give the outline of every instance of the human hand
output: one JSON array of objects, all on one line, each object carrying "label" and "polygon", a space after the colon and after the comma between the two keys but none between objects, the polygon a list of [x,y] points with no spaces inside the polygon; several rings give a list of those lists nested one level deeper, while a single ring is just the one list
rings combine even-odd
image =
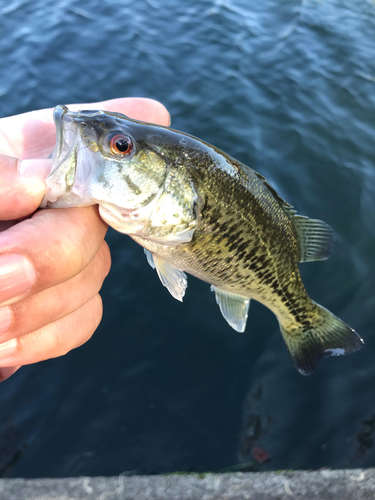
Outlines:
[{"label": "human hand", "polygon": [[[110,267],[110,253],[104,238],[107,227],[98,214],[97,206],[77,208],[37,210],[45,193],[45,180],[53,161],[45,159],[53,150],[55,142],[55,130],[51,108],[0,119],[0,365],[0,382],[14,373],[20,366],[59,356],[84,343],[91,337],[102,317],[102,302],[98,293]],[[121,112],[132,118],[168,126],[171,118],[163,105],[153,100],[133,98],[123,98],[97,103],[69,106],[71,110],[88,109],[98,109]]]}]

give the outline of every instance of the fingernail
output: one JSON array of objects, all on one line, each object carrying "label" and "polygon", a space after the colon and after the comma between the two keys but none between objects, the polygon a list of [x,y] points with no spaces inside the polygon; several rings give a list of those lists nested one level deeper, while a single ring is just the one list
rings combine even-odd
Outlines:
[{"label": "fingernail", "polygon": [[21,255],[17,254],[2,254],[0,257],[0,305],[4,305],[21,297],[31,289],[36,280],[36,272],[33,266],[28,259]]},{"label": "fingernail", "polygon": [[21,176],[28,178],[32,177],[33,178],[45,179],[50,172],[52,165],[52,159],[28,159],[19,161],[18,166],[18,171]]},{"label": "fingernail", "polygon": [[9,328],[10,328],[11,324],[12,317],[11,316],[11,312],[9,307],[5,306],[6,307],[0,307],[0,334],[6,333]]},{"label": "fingernail", "polygon": [[14,367],[5,367],[0,369],[0,382],[2,382],[4,381],[14,374],[21,366],[18,366]]},{"label": "fingernail", "polygon": [[14,338],[10,340],[0,344],[0,362],[4,360],[6,358],[12,355],[15,351],[18,343],[16,338]]}]

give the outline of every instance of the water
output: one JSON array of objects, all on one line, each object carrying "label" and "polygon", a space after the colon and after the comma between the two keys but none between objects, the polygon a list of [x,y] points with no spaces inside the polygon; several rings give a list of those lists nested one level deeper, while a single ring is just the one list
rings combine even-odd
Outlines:
[{"label": "water", "polygon": [[92,340],[67,356],[24,368],[0,387],[0,469],[3,476],[17,477],[101,475],[217,470],[253,460],[254,448],[263,448],[272,460],[256,466],[261,469],[374,466],[375,412],[374,382],[375,238],[375,4],[370,0],[282,1],[224,0],[178,1],[73,1],[11,0],[0,5],[0,117],[63,103],[96,101],[121,96],[144,96],[160,99],[170,110],[174,127],[211,142],[266,176],[281,195],[304,214],[327,221],[337,233],[334,251],[329,261],[302,265],[303,279],[311,296],[355,328],[367,342],[364,349],[351,356],[324,360],[315,374],[304,378],[293,368],[272,313],[254,301],[245,334],[236,334],[223,320],[207,285],[191,277],[183,305],[171,298],[145,260],[143,250],[124,235],[108,232],[114,267],[103,288],[104,320]]}]

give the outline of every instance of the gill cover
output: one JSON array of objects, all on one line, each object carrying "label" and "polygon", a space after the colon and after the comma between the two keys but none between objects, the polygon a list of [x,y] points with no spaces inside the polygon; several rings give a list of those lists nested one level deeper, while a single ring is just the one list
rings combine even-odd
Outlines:
[{"label": "gill cover", "polygon": [[198,197],[192,181],[164,154],[163,147],[171,142],[169,129],[132,120],[121,114],[93,110],[73,112],[64,106],[57,106],[54,111],[57,136],[56,146],[53,155],[53,165],[50,175],[46,178],[47,192],[42,203],[42,207],[58,208],[98,204],[101,217],[110,225],[120,232],[138,236],[167,244],[175,245],[183,241],[190,241],[196,226],[196,215],[194,210]]}]

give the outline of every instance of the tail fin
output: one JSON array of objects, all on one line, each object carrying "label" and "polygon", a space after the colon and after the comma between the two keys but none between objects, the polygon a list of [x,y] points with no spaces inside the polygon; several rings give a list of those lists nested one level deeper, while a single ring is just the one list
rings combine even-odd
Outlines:
[{"label": "tail fin", "polygon": [[293,328],[286,329],[280,324],[281,331],[296,368],[305,376],[313,372],[322,358],[331,356],[347,354],[353,352],[362,347],[364,342],[354,330],[320,305],[315,304],[316,308],[315,313],[309,325],[296,329],[293,324]]}]

